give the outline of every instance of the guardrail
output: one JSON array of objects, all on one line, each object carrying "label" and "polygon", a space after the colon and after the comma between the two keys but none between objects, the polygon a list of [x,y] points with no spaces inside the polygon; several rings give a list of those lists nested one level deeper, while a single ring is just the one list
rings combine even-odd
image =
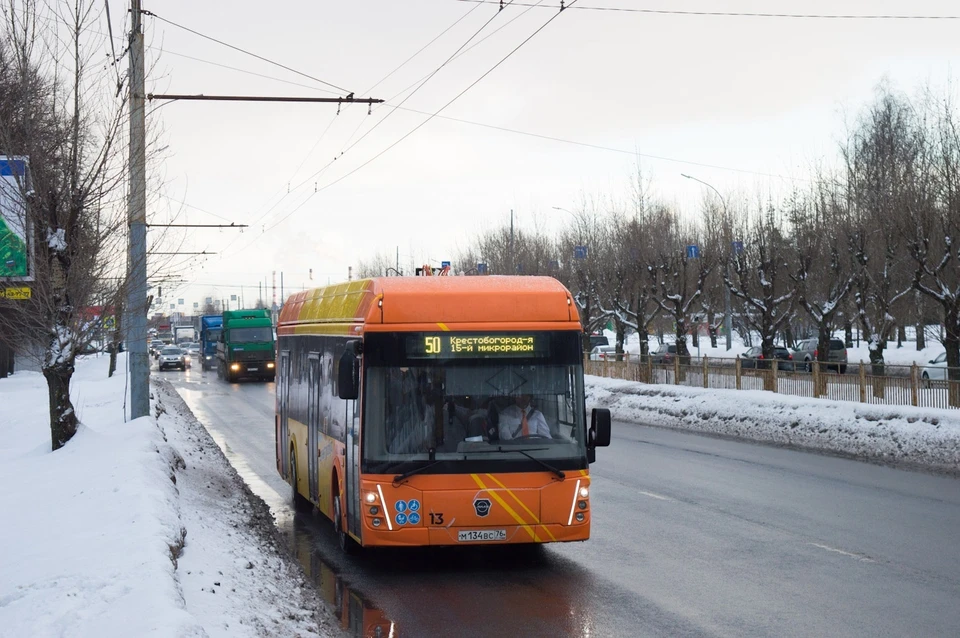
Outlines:
[{"label": "guardrail", "polygon": [[960,381],[949,380],[952,371],[958,374],[953,378],[960,379],[960,369],[950,369],[940,366],[873,365],[868,362],[847,363],[842,374],[835,364],[811,362],[809,371],[796,369],[791,361],[760,361],[724,358],[690,357],[684,362],[679,356],[666,363],[655,363],[653,357],[624,353],[619,361],[614,354],[603,360],[591,360],[585,355],[585,374],[629,380],[652,384],[665,384],[718,389],[763,390],[789,395],[822,398],[885,405],[905,405],[940,408],[960,408]]}]

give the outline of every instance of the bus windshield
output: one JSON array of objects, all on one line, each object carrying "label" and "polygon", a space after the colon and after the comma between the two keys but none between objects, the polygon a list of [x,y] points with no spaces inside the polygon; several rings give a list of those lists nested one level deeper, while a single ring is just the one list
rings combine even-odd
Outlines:
[{"label": "bus windshield", "polygon": [[[516,471],[527,470],[533,456],[561,469],[586,468],[586,454],[583,376],[576,333],[558,338],[556,333],[525,341],[525,337],[517,337],[521,349],[533,342],[536,348],[519,357],[500,341],[483,342],[500,349],[492,358],[457,355],[424,357],[423,336],[403,338],[392,349],[387,342],[366,350],[373,355],[366,370],[363,433],[363,457],[365,469],[372,472],[408,471],[426,463],[440,462],[439,472],[510,471],[509,465],[526,464]],[[445,351],[449,342],[462,344],[455,335],[442,342],[435,350]]]}]

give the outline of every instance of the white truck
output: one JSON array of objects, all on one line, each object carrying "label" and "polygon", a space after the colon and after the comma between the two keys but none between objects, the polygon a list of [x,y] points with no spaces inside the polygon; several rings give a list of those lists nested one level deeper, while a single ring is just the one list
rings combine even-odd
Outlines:
[{"label": "white truck", "polygon": [[174,343],[178,345],[182,343],[196,342],[197,337],[195,328],[191,325],[185,326],[177,326],[173,328],[174,338]]}]

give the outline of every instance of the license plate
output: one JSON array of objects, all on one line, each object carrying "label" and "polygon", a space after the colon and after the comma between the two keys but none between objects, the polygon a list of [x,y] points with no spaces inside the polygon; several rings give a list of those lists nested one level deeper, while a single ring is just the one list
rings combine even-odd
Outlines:
[{"label": "license plate", "polygon": [[258,368],[256,367],[250,367],[246,369],[249,371],[258,371]]},{"label": "license plate", "polygon": [[501,541],[506,540],[506,529],[497,529],[495,530],[462,530],[458,531],[458,542],[485,541]]}]

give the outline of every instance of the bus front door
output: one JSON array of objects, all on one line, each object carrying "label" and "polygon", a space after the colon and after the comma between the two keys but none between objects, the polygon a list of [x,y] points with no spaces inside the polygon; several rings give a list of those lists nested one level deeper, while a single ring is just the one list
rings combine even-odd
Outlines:
[{"label": "bus front door", "polygon": [[289,412],[288,408],[290,383],[290,351],[281,351],[280,356],[280,382],[278,390],[279,394],[279,432],[277,433],[278,455],[280,462],[280,474],[286,479],[290,480],[290,461],[289,454],[290,448],[288,416]]}]

